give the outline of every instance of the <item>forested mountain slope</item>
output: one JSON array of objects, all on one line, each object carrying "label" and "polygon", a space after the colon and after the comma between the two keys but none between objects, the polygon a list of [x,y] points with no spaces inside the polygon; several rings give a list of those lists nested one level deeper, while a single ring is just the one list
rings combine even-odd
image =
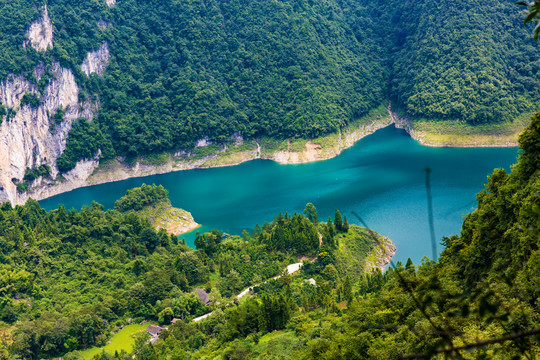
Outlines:
[{"label": "forested mountain slope", "polygon": [[391,96],[397,99],[411,115],[433,119],[461,119],[471,124],[487,124],[510,120],[522,113],[535,109],[540,95],[538,45],[521,24],[523,16],[512,1],[479,1],[450,0],[444,3],[432,0],[408,1],[393,14],[395,41],[391,74]]},{"label": "forested mountain slope", "polygon": [[[534,101],[538,100],[538,48],[522,25],[522,19],[513,2],[499,0],[493,2],[453,0],[444,4],[430,0],[398,2],[374,1],[201,1],[125,1],[112,2],[83,0],[76,2],[53,0],[46,2],[53,29],[52,45],[45,51],[22,45],[30,23],[40,17],[43,1],[18,0],[1,3],[3,51],[0,60],[0,78],[5,79],[8,74],[22,74],[43,87],[47,83],[50,64],[55,61],[72,70],[81,88],[79,99],[99,101],[100,111],[92,127],[81,131],[100,133],[90,150],[101,149],[104,156],[145,154],[193,146],[197,140],[206,137],[218,142],[227,142],[237,131],[245,137],[312,138],[336,131],[389,98],[394,98],[413,115],[435,119],[458,118],[474,124],[505,121],[534,109]],[[93,72],[83,64],[89,52],[99,50],[111,52],[102,70]],[[60,163],[63,171],[73,168],[74,162],[90,155],[68,143],[68,151]],[[46,72],[39,80],[32,72],[35,66],[43,62]],[[36,96],[42,98],[39,85]]]},{"label": "forested mountain slope", "polygon": [[[344,1],[328,0],[315,2],[302,0],[272,1],[118,1],[17,0],[0,2],[0,103],[0,136],[9,140],[0,144],[0,199],[15,201],[22,193],[73,169],[80,160],[97,162],[83,167],[90,172],[99,160],[189,150],[203,139],[219,144],[231,143],[240,136],[249,139],[269,138],[280,139],[315,138],[336,132],[390,100],[394,107],[406,110],[406,116],[437,121],[448,119],[479,125],[506,123],[535,109],[535,101],[540,100],[538,77],[540,53],[523,24],[517,7],[510,1],[497,0],[492,2],[452,0],[443,4],[430,0],[397,2],[377,0]],[[87,178],[89,174],[80,171],[68,178]],[[39,171],[40,166],[50,166],[50,171]]]}]

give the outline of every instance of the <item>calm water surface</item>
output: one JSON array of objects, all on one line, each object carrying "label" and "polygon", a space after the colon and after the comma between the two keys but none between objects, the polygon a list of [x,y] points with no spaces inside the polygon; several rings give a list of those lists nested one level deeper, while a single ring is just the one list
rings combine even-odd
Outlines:
[{"label": "calm water surface", "polygon": [[[231,234],[239,234],[245,229],[252,230],[255,224],[270,221],[280,212],[302,212],[307,202],[312,202],[317,207],[320,220],[326,220],[338,207],[351,223],[359,223],[350,212],[357,212],[371,228],[393,240],[398,250],[394,260],[405,261],[409,256],[417,264],[423,256],[431,256],[425,182],[425,167],[432,168],[431,177],[435,232],[439,243],[441,237],[459,233],[463,215],[475,208],[475,194],[482,189],[493,169],[499,167],[507,169],[516,161],[518,148],[434,148],[421,146],[404,132],[392,126],[381,130],[363,139],[336,158],[320,162],[297,165],[282,165],[266,160],[255,160],[232,167],[190,170],[127,180],[78,189],[41,201],[41,205],[47,209],[54,209],[60,204],[78,209],[94,200],[112,209],[115,200],[124,195],[127,189],[144,184],[161,184],[168,189],[173,206],[183,208],[191,212],[197,222],[203,225],[199,232],[216,228]],[[194,232],[184,235],[188,244],[193,245]]]}]

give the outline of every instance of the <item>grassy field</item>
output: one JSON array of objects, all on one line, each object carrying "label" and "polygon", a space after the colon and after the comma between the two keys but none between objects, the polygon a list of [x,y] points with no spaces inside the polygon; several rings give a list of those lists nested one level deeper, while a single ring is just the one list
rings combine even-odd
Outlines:
[{"label": "grassy field", "polygon": [[151,323],[148,323],[144,325],[135,324],[129,325],[125,327],[116,334],[115,334],[107,345],[102,348],[94,347],[81,352],[85,360],[91,360],[95,355],[99,354],[103,351],[107,352],[106,353],[114,355],[115,351],[122,352],[120,351],[124,350],[129,353],[133,350],[133,346],[135,342],[135,338],[132,336],[145,330]]}]

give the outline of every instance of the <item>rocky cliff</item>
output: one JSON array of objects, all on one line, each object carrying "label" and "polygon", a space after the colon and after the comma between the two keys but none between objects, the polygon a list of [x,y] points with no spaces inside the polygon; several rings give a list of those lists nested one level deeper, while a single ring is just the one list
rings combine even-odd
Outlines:
[{"label": "rocky cliff", "polygon": [[53,47],[53,29],[46,5],[42,9],[42,15],[40,19],[31,24],[27,32],[28,40],[23,43],[24,48],[29,44],[38,51],[45,51]]},{"label": "rocky cliff", "polygon": [[93,72],[100,76],[104,74],[105,70],[110,58],[108,43],[106,42],[99,47],[96,51],[90,52],[87,55],[81,66],[81,70],[87,75],[90,76]]},{"label": "rocky cliff", "polygon": [[[26,168],[35,168],[41,165],[48,165],[52,168],[51,177],[56,177],[58,173],[56,169],[56,160],[65,148],[66,139],[73,120],[80,117],[92,118],[93,114],[92,106],[87,103],[79,103],[78,99],[79,89],[71,70],[63,68],[57,63],[53,63],[51,69],[53,76],[43,92],[39,93],[36,86],[21,76],[11,76],[0,83],[0,99],[7,109],[9,120],[6,116],[0,127],[0,202],[8,200],[18,204],[26,200],[26,195],[17,193],[16,182],[23,180]],[[25,94],[34,94],[40,99],[40,105],[23,104],[22,100]],[[53,117],[60,108],[64,111],[63,121],[56,124]],[[43,75],[39,67],[34,70],[38,81]]]},{"label": "rocky cliff", "polygon": [[[0,82],[0,101],[8,113],[0,118],[0,202],[10,201],[16,205],[27,200],[29,193],[17,191],[17,186],[24,178],[26,169],[32,169],[46,164],[52,170],[47,178],[40,177],[29,184],[31,189],[35,189],[39,197],[44,197],[43,192],[47,192],[47,184],[60,180],[75,182],[79,179],[88,177],[97,165],[96,159],[80,162],[76,168],[60,179],[56,179],[58,175],[56,160],[65,149],[67,136],[73,121],[81,116],[91,120],[100,105],[96,102],[92,103],[79,101],[80,89],[71,69],[63,68],[58,62],[52,62],[51,66],[39,65],[33,70],[36,81],[47,75],[49,80],[44,88],[40,91],[35,84],[22,76],[13,74],[6,79]],[[44,5],[41,18],[32,24],[27,32],[27,39],[22,46],[30,45],[38,51],[46,51],[53,47],[53,29],[46,7]],[[89,53],[81,68],[88,75],[92,73],[103,74],[109,58],[108,44],[104,43],[97,51]],[[60,110],[64,115],[60,117],[55,116]],[[25,94],[27,98],[35,101],[25,101]]]}]

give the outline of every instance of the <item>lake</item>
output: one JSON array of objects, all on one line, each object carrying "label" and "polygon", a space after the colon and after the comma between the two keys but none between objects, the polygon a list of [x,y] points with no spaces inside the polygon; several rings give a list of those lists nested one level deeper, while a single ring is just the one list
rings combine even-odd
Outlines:
[{"label": "lake", "polygon": [[[430,167],[434,223],[439,253],[442,249],[440,242],[441,237],[459,233],[464,215],[474,209],[476,193],[482,189],[493,169],[498,167],[508,169],[517,160],[518,148],[434,148],[420,145],[404,131],[390,126],[364,138],[335,158],[319,162],[296,165],[283,165],[267,160],[253,160],[237,166],[183,171],[132,179],[77,189],[39,202],[46,210],[54,209],[60,204],[78,209],[94,200],[111,209],[115,200],[124,195],[127,189],[144,184],[161,184],[168,190],[172,205],[190,211],[197,222],[203,225],[198,231],[207,231],[215,228],[231,234],[239,234],[245,229],[251,231],[255,225],[270,221],[280,212],[302,212],[306,203],[311,202],[318,208],[319,220],[333,219],[336,207],[352,223],[360,223],[351,213],[356,212],[371,228],[392,240],[397,245],[397,253],[393,260],[405,262],[409,256],[416,264],[425,256],[432,257],[425,182],[425,168]],[[183,235],[189,245],[193,246],[194,232]]]}]

